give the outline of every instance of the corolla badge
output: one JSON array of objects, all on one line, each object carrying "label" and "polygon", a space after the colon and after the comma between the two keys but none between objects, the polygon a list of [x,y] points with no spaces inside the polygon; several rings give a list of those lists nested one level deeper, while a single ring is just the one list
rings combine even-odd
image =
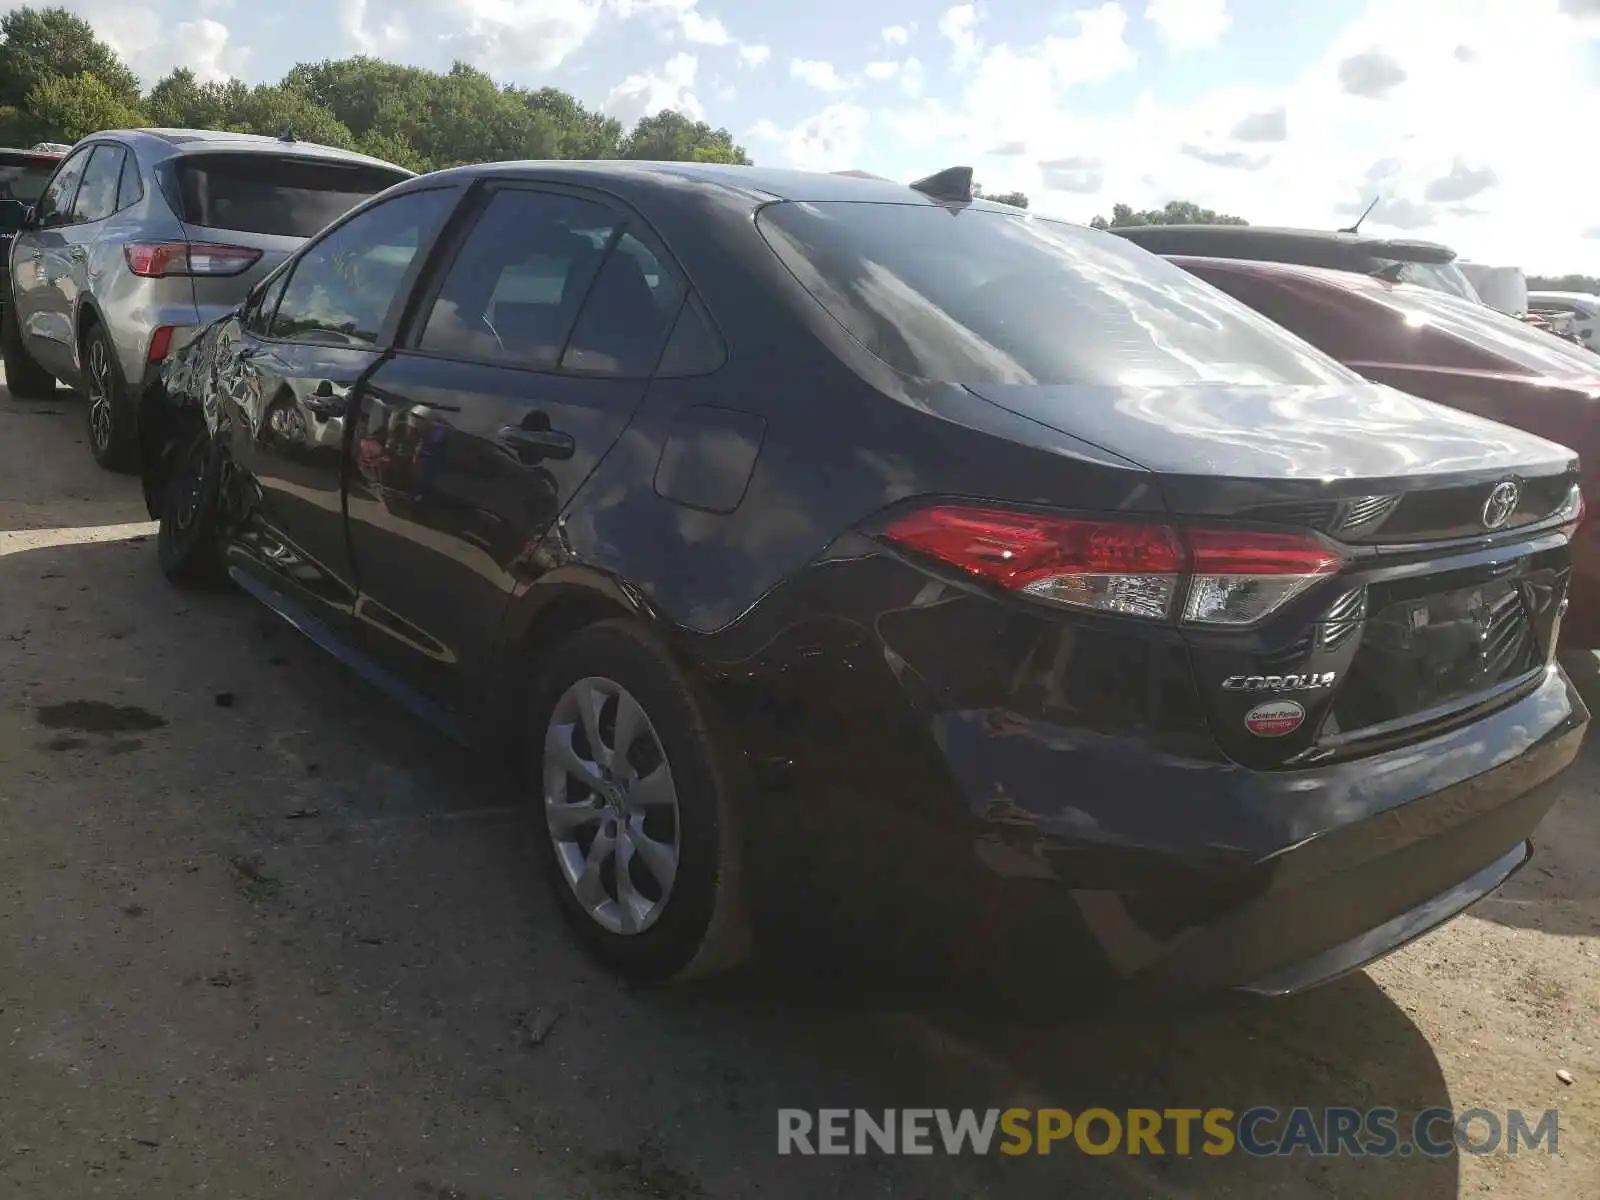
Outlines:
[{"label": "corolla badge", "polygon": [[1482,509],[1482,521],[1485,528],[1489,530],[1499,529],[1507,522],[1516,508],[1520,499],[1520,485],[1514,480],[1505,480],[1495,485],[1489,494]]},{"label": "corolla badge", "polygon": [[1226,678],[1221,685],[1227,691],[1270,692],[1316,690],[1332,687],[1336,680],[1336,672],[1274,675],[1239,675]]}]

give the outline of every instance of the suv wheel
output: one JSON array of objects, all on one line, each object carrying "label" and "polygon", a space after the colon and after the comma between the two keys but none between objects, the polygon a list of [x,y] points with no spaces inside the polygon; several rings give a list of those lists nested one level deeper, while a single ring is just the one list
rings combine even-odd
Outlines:
[{"label": "suv wheel", "polygon": [[97,463],[108,470],[130,471],[137,462],[136,417],[129,402],[111,338],[102,325],[94,322],[85,332],[83,345],[84,383],[88,401],[87,424],[89,447]]},{"label": "suv wheel", "polygon": [[581,631],[558,649],[540,684],[532,709],[530,777],[540,789],[544,831],[538,838],[551,886],[566,919],[596,957],[627,976],[661,981],[705,975],[737,965],[747,954],[747,932],[729,788],[698,702],[664,646],[633,622],[604,621]]},{"label": "suv wheel", "polygon": [[16,321],[14,304],[5,303],[0,321],[0,356],[3,360],[7,387],[15,398],[31,400],[45,400],[52,397],[56,384],[55,378],[41,368],[28,352],[23,342],[21,330]]}]

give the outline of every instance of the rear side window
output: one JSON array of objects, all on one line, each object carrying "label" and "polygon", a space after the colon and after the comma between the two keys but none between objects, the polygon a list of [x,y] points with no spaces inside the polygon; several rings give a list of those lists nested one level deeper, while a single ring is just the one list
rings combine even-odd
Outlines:
[{"label": "rear side window", "polygon": [[185,223],[234,232],[309,238],[368,197],[406,178],[402,173],[361,164],[288,158],[270,153],[192,155],[179,160],[176,169],[181,216]]},{"label": "rear side window", "polygon": [[758,221],[769,243],[805,287],[847,330],[890,366],[910,376],[955,383],[1155,385],[1194,383],[1292,385],[1357,381],[1344,367],[1186,272],[1119,237],[1037,217],[931,205],[785,202],[763,208]]},{"label": "rear side window", "polygon": [[427,318],[418,344],[420,349],[449,357],[544,369],[556,366],[570,330],[597,274],[619,219],[614,211],[603,205],[563,194],[510,189],[495,191],[459,250]]},{"label": "rear side window", "polygon": [[137,162],[131,153],[126,156],[118,190],[117,210],[121,211],[143,200],[144,192]]},{"label": "rear side window", "polygon": [[643,242],[624,232],[605,261],[588,294],[561,361],[563,370],[624,377],[646,377],[655,368],[663,343],[683,301],[684,291],[676,278]]},{"label": "rear side window", "polygon": [[88,222],[101,220],[112,215],[117,205],[117,192],[125,154],[121,147],[109,144],[100,144],[94,148],[74,205],[74,213],[77,221]]}]

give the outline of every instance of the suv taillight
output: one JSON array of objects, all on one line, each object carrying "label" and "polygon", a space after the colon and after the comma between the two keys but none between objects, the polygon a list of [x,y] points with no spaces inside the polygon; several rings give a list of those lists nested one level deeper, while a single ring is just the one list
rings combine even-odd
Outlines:
[{"label": "suv taillight", "polygon": [[262,251],[246,247],[202,243],[164,242],[160,243],[132,243],[125,245],[124,252],[129,268],[135,275],[148,278],[175,276],[231,276],[241,274],[262,258]]},{"label": "suv taillight", "polygon": [[1344,557],[1312,534],[1207,528],[1178,528],[1160,523],[1050,516],[966,505],[939,505],[917,510],[889,524],[883,535],[897,546],[959,569],[990,584],[1061,606],[1156,619],[1173,617],[1180,581],[1189,576],[1181,620],[1197,625],[1247,626],[1262,620],[1319,579],[1344,567]]}]

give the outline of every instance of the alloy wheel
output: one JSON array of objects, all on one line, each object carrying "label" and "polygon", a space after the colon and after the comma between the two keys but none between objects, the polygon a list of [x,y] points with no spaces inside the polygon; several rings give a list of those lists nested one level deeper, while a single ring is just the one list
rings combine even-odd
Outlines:
[{"label": "alloy wheel", "polygon": [[90,339],[87,379],[90,405],[89,416],[89,431],[94,448],[101,452],[111,445],[113,427],[111,366],[104,341],[97,336]]},{"label": "alloy wheel", "polygon": [[545,812],[559,867],[578,902],[594,921],[613,934],[634,935],[651,928],[666,908],[677,871],[680,843],[680,820],[676,786],[659,737],[645,710],[628,690],[609,678],[590,676],[573,683],[557,700],[546,732],[543,755],[543,789]]}]

